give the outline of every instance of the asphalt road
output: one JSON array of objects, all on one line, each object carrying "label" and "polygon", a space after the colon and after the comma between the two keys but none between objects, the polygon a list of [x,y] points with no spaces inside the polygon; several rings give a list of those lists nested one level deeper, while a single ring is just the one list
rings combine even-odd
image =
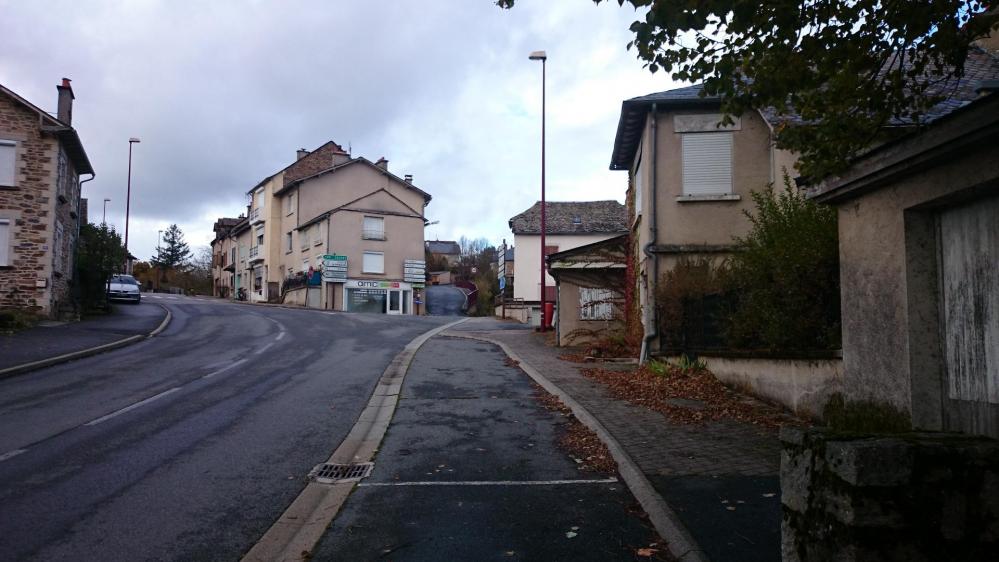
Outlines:
[{"label": "asphalt road", "polygon": [[427,309],[429,314],[439,316],[459,316],[464,314],[465,294],[460,290],[450,285],[432,285],[427,287],[426,294]]},{"label": "asphalt road", "polygon": [[[254,544],[302,489],[309,469],[325,460],[347,434],[391,358],[416,335],[443,323],[446,319],[350,314],[328,314],[178,297],[159,301],[173,312],[173,323],[159,336],[119,350],[0,381],[0,560],[236,560]],[[156,306],[145,298],[139,307]]]},{"label": "asphalt road", "polygon": [[374,461],[374,472],[355,489],[322,541],[312,553],[312,560],[368,560],[419,561],[456,560],[651,560],[635,554],[656,540],[654,531],[638,515],[637,503],[622,481],[608,481],[609,475],[582,472],[569,455],[555,446],[564,419],[538,404],[526,373],[506,363],[506,356],[494,345],[462,339],[435,336],[421,348],[407,374],[396,413]]}]

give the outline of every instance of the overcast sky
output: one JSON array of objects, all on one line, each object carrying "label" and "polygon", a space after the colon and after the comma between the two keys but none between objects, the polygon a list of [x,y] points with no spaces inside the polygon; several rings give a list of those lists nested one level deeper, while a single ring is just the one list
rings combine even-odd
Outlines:
[{"label": "overcast sky", "polygon": [[540,198],[541,65],[526,58],[532,50],[547,50],[548,200],[624,199],[626,173],[607,170],[622,100],[678,86],[662,73],[651,75],[626,47],[636,12],[613,1],[596,6],[588,0],[519,0],[515,10],[500,10],[491,0],[221,1],[0,1],[0,83],[54,114],[58,81],[71,77],[75,94],[74,122],[98,176],[84,186],[92,222],[100,222],[103,198],[109,198],[108,223],[123,228],[129,136],[141,138],[133,153],[130,251],[143,260],[154,254],[158,230],[177,222],[193,248],[210,244],[213,220],[245,211],[247,189],[294,160],[296,148],[314,149],[330,139],[372,160],[385,156],[394,174],[414,174],[414,184],[434,196],[426,215],[440,224],[426,228],[426,239],[455,239],[462,236],[513,240],[506,221]]}]

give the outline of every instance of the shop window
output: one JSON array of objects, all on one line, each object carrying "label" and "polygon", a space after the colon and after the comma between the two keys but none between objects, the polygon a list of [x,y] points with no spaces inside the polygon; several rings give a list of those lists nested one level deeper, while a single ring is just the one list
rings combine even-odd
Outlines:
[{"label": "shop window", "polygon": [[384,274],[384,254],[381,252],[364,252],[363,256],[362,269],[362,273],[367,273]]}]

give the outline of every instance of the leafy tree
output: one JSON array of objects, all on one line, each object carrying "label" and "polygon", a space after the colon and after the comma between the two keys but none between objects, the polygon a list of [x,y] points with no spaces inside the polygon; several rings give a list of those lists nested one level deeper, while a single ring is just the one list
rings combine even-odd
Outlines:
[{"label": "leafy tree", "polygon": [[183,233],[176,224],[172,224],[164,233],[163,238],[163,246],[158,248],[157,255],[152,261],[158,266],[167,269],[174,269],[180,266],[186,265],[191,256],[191,252],[188,246],[184,241]]},{"label": "leafy tree", "polygon": [[[948,0],[922,1],[871,0],[832,1],[816,0],[618,0],[619,6],[628,3],[645,15],[630,25],[635,39],[629,43],[651,71],[666,70],[675,80],[704,83],[704,94],[722,98],[722,110],[736,116],[749,109],[774,108],[780,116],[798,116],[777,128],[777,145],[800,153],[799,170],[806,176],[819,177],[841,169],[852,155],[870,145],[885,125],[893,121],[919,123],[928,108],[938,102],[963,74],[971,40],[999,31],[999,8],[993,0]],[[516,0],[496,0],[499,6],[510,9]]]},{"label": "leafy tree", "polygon": [[105,223],[100,225],[88,224],[81,225],[78,246],[77,269],[80,286],[80,296],[84,310],[107,307],[106,293],[108,280],[112,274],[122,270],[126,257],[126,253],[121,237],[114,228]]}]

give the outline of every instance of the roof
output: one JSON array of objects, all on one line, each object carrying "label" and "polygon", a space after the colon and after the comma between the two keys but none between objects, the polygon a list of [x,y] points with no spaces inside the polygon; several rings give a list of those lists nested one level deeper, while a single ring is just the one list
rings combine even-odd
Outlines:
[{"label": "roof", "polygon": [[[626,207],[614,200],[570,202],[546,202],[546,234],[576,234],[621,233],[628,231]],[[509,220],[509,225],[514,234],[541,234],[540,216],[541,205],[538,201],[533,206]]]},{"label": "roof", "polygon": [[94,171],[77,132],[74,128],[34,105],[11,90],[0,84],[0,91],[28,109],[38,114],[42,122],[40,127],[43,132],[52,133],[61,141],[78,174],[85,174],[94,175]]},{"label": "roof", "polygon": [[[279,174],[285,172],[300,162],[303,158],[316,157],[313,155],[321,154],[323,149],[330,148],[333,153],[345,155],[349,153],[344,151],[340,145],[331,140],[309,152],[302,158],[297,159],[278,171],[269,175],[263,179],[246,193],[251,194]],[[286,186],[277,191],[283,191]]]},{"label": "roof", "polygon": [[505,250],[505,255],[504,257],[505,261],[515,261],[515,248],[511,247]]},{"label": "roof", "polygon": [[[719,107],[722,100],[716,96],[703,96],[703,83],[627,99],[623,103],[610,164],[611,170],[626,170],[631,168],[645,125],[647,113],[654,104],[660,109],[707,107]],[[928,92],[931,96],[938,95],[945,96],[944,100],[929,109],[922,118],[923,125],[932,122],[975,100],[979,95],[974,91],[982,81],[999,78],[999,58],[979,47],[973,46],[969,50],[964,69],[964,74],[961,78],[935,84]],[[773,126],[779,123],[804,124],[803,120],[795,113],[779,114],[775,107],[761,108],[759,114]],[[914,122],[895,119],[890,122],[889,126],[901,127],[912,126]]]},{"label": "roof", "polygon": [[454,241],[425,241],[426,250],[433,254],[453,255],[457,255],[461,253],[460,246]]},{"label": "roof", "polygon": [[393,179],[423,196],[424,200],[428,203],[433,198],[428,193],[418,188],[409,181],[403,179],[363,157],[357,157],[331,167],[306,177],[290,182],[275,193],[276,196],[299,185],[306,181],[335,171],[354,164],[361,163],[366,164],[381,173]]}]

